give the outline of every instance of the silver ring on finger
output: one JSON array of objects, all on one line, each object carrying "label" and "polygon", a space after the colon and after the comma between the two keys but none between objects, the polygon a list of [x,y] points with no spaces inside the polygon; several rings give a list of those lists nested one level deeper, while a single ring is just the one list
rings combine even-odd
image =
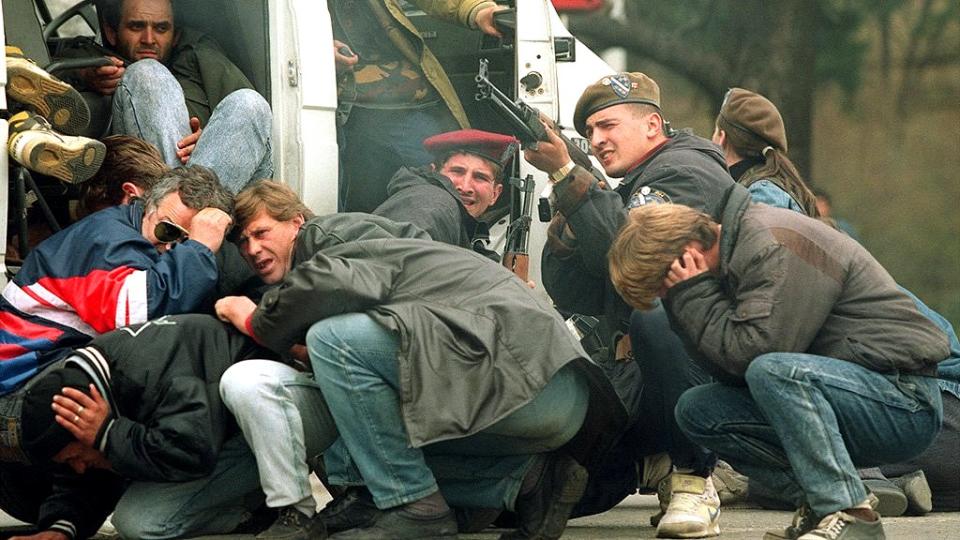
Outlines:
[{"label": "silver ring on finger", "polygon": [[73,423],[77,423],[79,419],[79,415],[75,415],[73,418]]},{"label": "silver ring on finger", "polygon": [[77,415],[82,414],[83,410],[84,410],[84,406],[80,405],[79,404],[77,411]]}]

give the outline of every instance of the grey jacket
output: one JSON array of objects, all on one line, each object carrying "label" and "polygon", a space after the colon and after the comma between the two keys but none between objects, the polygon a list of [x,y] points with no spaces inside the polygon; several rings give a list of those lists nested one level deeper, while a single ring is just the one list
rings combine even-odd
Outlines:
[{"label": "grey jacket", "polygon": [[459,194],[448,178],[426,167],[413,169],[402,166],[388,183],[388,198],[372,212],[395,221],[412,223],[427,232],[433,240],[470,249],[478,223],[467,211],[462,202]]},{"label": "grey jacket", "polygon": [[801,352],[846,360],[879,372],[906,372],[935,377],[937,363],[947,358],[949,351],[946,335],[923,314],[880,264],[857,242],[823,223],[792,211],[752,203],[746,189],[738,185],[731,189],[723,206],[719,275],[703,274],[669,289],[666,306],[674,324],[695,355],[731,375],[741,377],[755,357],[770,352]]},{"label": "grey jacket", "polygon": [[[332,235],[315,235],[308,224],[297,239],[295,266],[280,286],[266,294],[254,314],[251,327],[258,339],[276,351],[285,351],[302,340],[309,327],[319,320],[343,313],[364,312],[400,337],[399,365],[402,413],[411,444],[417,447],[442,440],[467,436],[486,428],[533,399],[559,369],[573,360],[590,367],[582,349],[557,313],[509,271],[477,253],[429,240],[409,224],[392,224],[394,233],[413,233],[414,238],[385,237],[340,243],[327,241]],[[621,409],[607,409],[601,431],[613,434],[626,413]],[[381,233],[387,233],[392,222],[376,216],[354,215],[353,220],[374,220]],[[600,371],[586,367],[590,380],[610,390]]]}]

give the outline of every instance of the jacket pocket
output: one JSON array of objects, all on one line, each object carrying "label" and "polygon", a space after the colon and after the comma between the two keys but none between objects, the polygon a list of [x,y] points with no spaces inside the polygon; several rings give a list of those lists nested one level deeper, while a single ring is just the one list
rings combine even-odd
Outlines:
[{"label": "jacket pocket", "polygon": [[730,317],[731,320],[738,322],[744,322],[769,317],[773,310],[774,301],[767,299],[750,299],[739,304],[734,312]]}]

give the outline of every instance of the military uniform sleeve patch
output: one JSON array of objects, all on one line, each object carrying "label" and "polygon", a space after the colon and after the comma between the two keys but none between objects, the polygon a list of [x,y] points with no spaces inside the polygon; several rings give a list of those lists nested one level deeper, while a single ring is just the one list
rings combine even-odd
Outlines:
[{"label": "military uniform sleeve patch", "polygon": [[627,210],[650,204],[670,204],[673,202],[667,194],[659,190],[654,190],[647,186],[643,186],[631,196],[626,207]]}]

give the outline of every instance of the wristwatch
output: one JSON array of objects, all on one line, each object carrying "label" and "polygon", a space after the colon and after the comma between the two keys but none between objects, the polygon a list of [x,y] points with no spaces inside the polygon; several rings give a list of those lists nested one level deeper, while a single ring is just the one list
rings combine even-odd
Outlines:
[{"label": "wristwatch", "polygon": [[549,175],[551,183],[558,183],[568,176],[571,172],[575,166],[575,164],[571,159],[569,162],[558,169],[550,173]]}]

